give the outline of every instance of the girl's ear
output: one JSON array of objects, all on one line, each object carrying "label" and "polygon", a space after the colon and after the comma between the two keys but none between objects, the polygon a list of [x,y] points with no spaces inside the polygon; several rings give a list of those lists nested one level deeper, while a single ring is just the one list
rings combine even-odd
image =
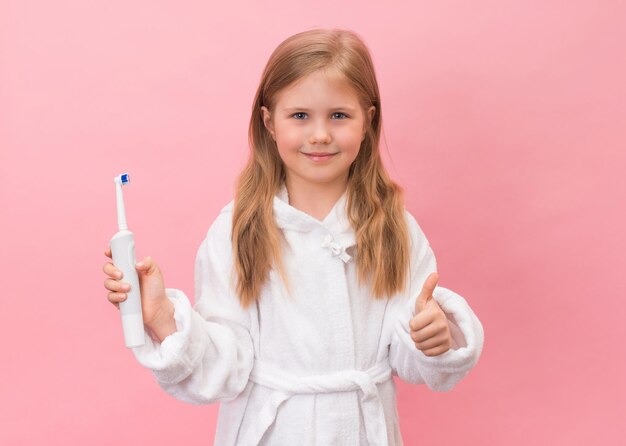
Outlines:
[{"label": "girl's ear", "polygon": [[261,110],[263,118],[263,121],[265,126],[270,133],[272,138],[275,140],[274,130],[270,112],[266,106],[261,106]]},{"label": "girl's ear", "polygon": [[368,110],[369,120],[370,126],[373,119],[376,109],[376,107],[375,106],[371,106]]},{"label": "girl's ear", "polygon": [[367,111],[368,118],[365,123],[365,125],[363,130],[362,141],[365,137],[365,135],[368,127],[371,126],[372,121],[376,110],[376,106],[371,106]]}]

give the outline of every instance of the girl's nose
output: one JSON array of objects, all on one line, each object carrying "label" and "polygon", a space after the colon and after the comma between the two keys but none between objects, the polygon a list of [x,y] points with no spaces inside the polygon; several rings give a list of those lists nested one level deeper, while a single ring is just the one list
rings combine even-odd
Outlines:
[{"label": "girl's nose", "polygon": [[315,127],[309,139],[309,144],[327,144],[331,142],[331,138],[330,134],[324,125],[320,125]]}]

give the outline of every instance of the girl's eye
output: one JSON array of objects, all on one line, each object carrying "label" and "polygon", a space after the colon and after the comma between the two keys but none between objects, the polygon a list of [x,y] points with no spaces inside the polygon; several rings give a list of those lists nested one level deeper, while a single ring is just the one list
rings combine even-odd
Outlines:
[{"label": "girl's eye", "polygon": [[[302,112],[297,112],[292,115],[292,116],[299,120],[305,119],[307,114],[308,113]],[[348,117],[345,113],[341,112],[336,112],[331,115],[334,116],[339,115],[339,118],[335,118],[338,119],[343,119]]]}]

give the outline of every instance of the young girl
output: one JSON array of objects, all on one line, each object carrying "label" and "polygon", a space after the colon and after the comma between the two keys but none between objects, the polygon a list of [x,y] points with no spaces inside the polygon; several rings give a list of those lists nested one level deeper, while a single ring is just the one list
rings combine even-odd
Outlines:
[{"label": "young girl", "polygon": [[[483,347],[483,327],[463,297],[437,285],[436,260],[425,236],[413,216],[404,209],[400,188],[388,178],[378,151],[382,118],[379,91],[369,51],[356,33],[334,29],[305,31],[288,38],[274,51],[265,69],[254,102],[249,131],[251,158],[240,176],[234,200],[221,210],[200,246],[195,261],[195,307],[181,290],[165,287],[158,265],[148,256],[138,265],[147,344],[133,349],[138,362],[152,371],[160,386],[174,397],[195,404],[221,402],[215,445],[401,445],[393,375],[439,392],[452,389],[477,362]],[[104,265],[109,300],[116,305],[124,300],[129,286],[111,262]]]}]

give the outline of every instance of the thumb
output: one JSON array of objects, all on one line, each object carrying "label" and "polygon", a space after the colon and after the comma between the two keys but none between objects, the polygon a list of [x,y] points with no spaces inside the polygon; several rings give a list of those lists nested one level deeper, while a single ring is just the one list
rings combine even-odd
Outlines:
[{"label": "thumb", "polygon": [[157,268],[156,264],[150,256],[146,256],[142,261],[136,263],[136,267],[137,271],[141,273],[146,275],[150,275],[154,273],[157,269]]},{"label": "thumb", "polygon": [[434,272],[429,275],[425,281],[422,289],[416,300],[415,309],[415,314],[417,314],[423,310],[427,304],[430,299],[432,299],[432,295],[437,284],[439,279],[439,276],[437,272]]}]

